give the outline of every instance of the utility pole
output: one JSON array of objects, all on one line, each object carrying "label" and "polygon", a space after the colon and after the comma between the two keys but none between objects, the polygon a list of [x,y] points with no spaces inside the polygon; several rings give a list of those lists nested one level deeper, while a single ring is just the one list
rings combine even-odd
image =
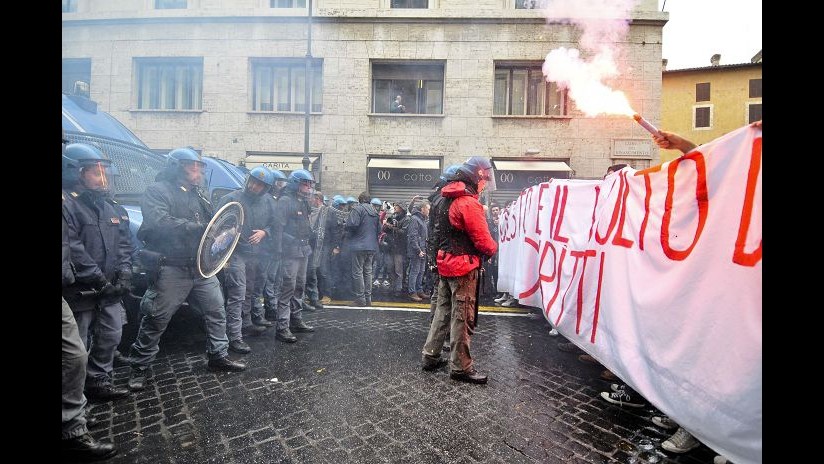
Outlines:
[{"label": "utility pole", "polygon": [[312,0],[308,0],[307,17],[307,48],[305,58],[305,91],[304,140],[304,156],[302,163],[305,169],[309,170],[309,139],[311,103],[311,88],[313,80],[312,77],[312,54],[311,50],[312,38]]}]

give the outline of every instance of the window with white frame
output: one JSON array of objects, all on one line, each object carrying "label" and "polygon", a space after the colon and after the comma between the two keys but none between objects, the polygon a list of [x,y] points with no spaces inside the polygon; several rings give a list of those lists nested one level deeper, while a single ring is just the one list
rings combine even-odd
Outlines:
[{"label": "window with white frame", "polygon": [[136,82],[136,97],[138,109],[164,110],[201,110],[202,104],[203,58],[181,58],[135,58]]},{"label": "window with white frame", "polygon": [[183,9],[187,8],[187,0],[154,0],[155,9]]},{"label": "window with white frame", "polygon": [[713,119],[712,109],[712,105],[702,105],[698,106],[693,106],[693,129],[708,129],[712,127]]},{"label": "window with white frame", "polygon": [[428,8],[429,0],[390,0],[390,8],[405,8],[410,9],[414,8],[419,9],[424,9]]},{"label": "window with white frame", "polygon": [[568,99],[566,90],[559,91],[557,84],[553,82],[547,82],[544,77],[541,64],[496,64],[495,69],[493,115],[540,115],[563,116],[568,115]]},{"label": "window with white frame", "polygon": [[[288,58],[259,58],[251,60],[252,78],[252,111],[306,112],[305,101],[306,63],[304,59]],[[310,90],[311,112],[322,112],[322,91],[323,87],[322,60],[313,60],[311,64],[311,86]]]},{"label": "window with white frame", "polygon": [[306,8],[306,0],[269,0],[270,8]]},{"label": "window with white frame", "polygon": [[372,63],[372,112],[377,113],[443,114],[444,63],[440,62],[429,62],[383,63]]},{"label": "window with white frame", "polygon": [[72,13],[77,12],[77,6],[78,0],[62,0],[62,13]]},{"label": "window with white frame", "polygon": [[751,123],[762,119],[762,103],[747,103],[747,112],[748,118],[747,123]]},{"label": "window with white frame", "polygon": [[75,82],[85,82],[89,87],[91,78],[91,59],[87,58],[82,58],[78,59],[62,59],[62,92],[68,94],[72,94],[76,93]]}]

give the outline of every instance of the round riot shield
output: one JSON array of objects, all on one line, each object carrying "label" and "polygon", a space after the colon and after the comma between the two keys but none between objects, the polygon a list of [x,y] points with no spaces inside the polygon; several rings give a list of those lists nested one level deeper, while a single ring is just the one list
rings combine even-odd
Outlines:
[{"label": "round riot shield", "polygon": [[240,202],[229,202],[218,210],[207,226],[199,245],[197,256],[197,267],[200,274],[205,278],[213,276],[222,268],[229,259],[239,240],[244,218],[243,210]]}]

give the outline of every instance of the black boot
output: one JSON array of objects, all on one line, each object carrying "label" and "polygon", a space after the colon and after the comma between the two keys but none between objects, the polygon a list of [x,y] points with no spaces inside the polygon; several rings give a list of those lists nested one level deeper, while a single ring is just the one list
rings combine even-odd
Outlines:
[{"label": "black boot", "polygon": [[297,342],[297,337],[294,336],[291,331],[287,328],[288,329],[277,330],[275,338],[278,340],[288,343],[293,343]]},{"label": "black boot", "polygon": [[131,369],[130,376],[128,381],[128,385],[129,389],[133,391],[137,391],[145,389],[147,375],[146,374],[146,369],[140,369],[133,367]]},{"label": "black boot", "polygon": [[88,432],[84,434],[70,439],[63,439],[61,455],[65,459],[76,461],[94,461],[107,459],[115,455],[117,451],[113,444],[100,442],[94,439]]},{"label": "black boot", "polygon": [[111,383],[99,384],[101,385],[87,386],[85,389],[86,396],[90,398],[105,401],[109,401],[122,398],[127,396],[131,393],[128,389],[122,388],[115,388]]},{"label": "black boot", "polygon": [[293,332],[314,332],[314,327],[308,325],[301,319],[297,319],[299,320],[292,321],[290,325],[290,330]]},{"label": "black boot", "polygon": [[238,340],[233,340],[229,342],[229,350],[241,354],[247,354],[252,351],[249,345],[245,343],[243,339],[236,339]]},{"label": "black boot", "polygon": [[210,369],[228,371],[242,371],[246,369],[246,365],[240,362],[231,360],[227,355],[221,358],[211,359],[208,362],[208,366]]},{"label": "black boot", "polygon": [[274,325],[274,323],[266,318],[252,318],[251,320],[253,325],[258,326],[266,327],[270,327]]}]

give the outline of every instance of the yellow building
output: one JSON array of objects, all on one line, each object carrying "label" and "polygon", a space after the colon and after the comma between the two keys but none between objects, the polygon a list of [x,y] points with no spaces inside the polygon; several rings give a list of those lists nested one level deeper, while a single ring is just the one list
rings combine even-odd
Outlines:
[{"label": "yellow building", "polygon": [[[720,55],[714,55],[711,59],[712,66],[707,67],[671,70],[663,70],[662,75],[662,112],[661,129],[677,133],[700,145],[754,121],[762,119],[762,74],[761,51],[759,51],[749,63],[720,65]],[[660,150],[660,158],[662,162],[672,160],[682,154],[676,150]]]}]

